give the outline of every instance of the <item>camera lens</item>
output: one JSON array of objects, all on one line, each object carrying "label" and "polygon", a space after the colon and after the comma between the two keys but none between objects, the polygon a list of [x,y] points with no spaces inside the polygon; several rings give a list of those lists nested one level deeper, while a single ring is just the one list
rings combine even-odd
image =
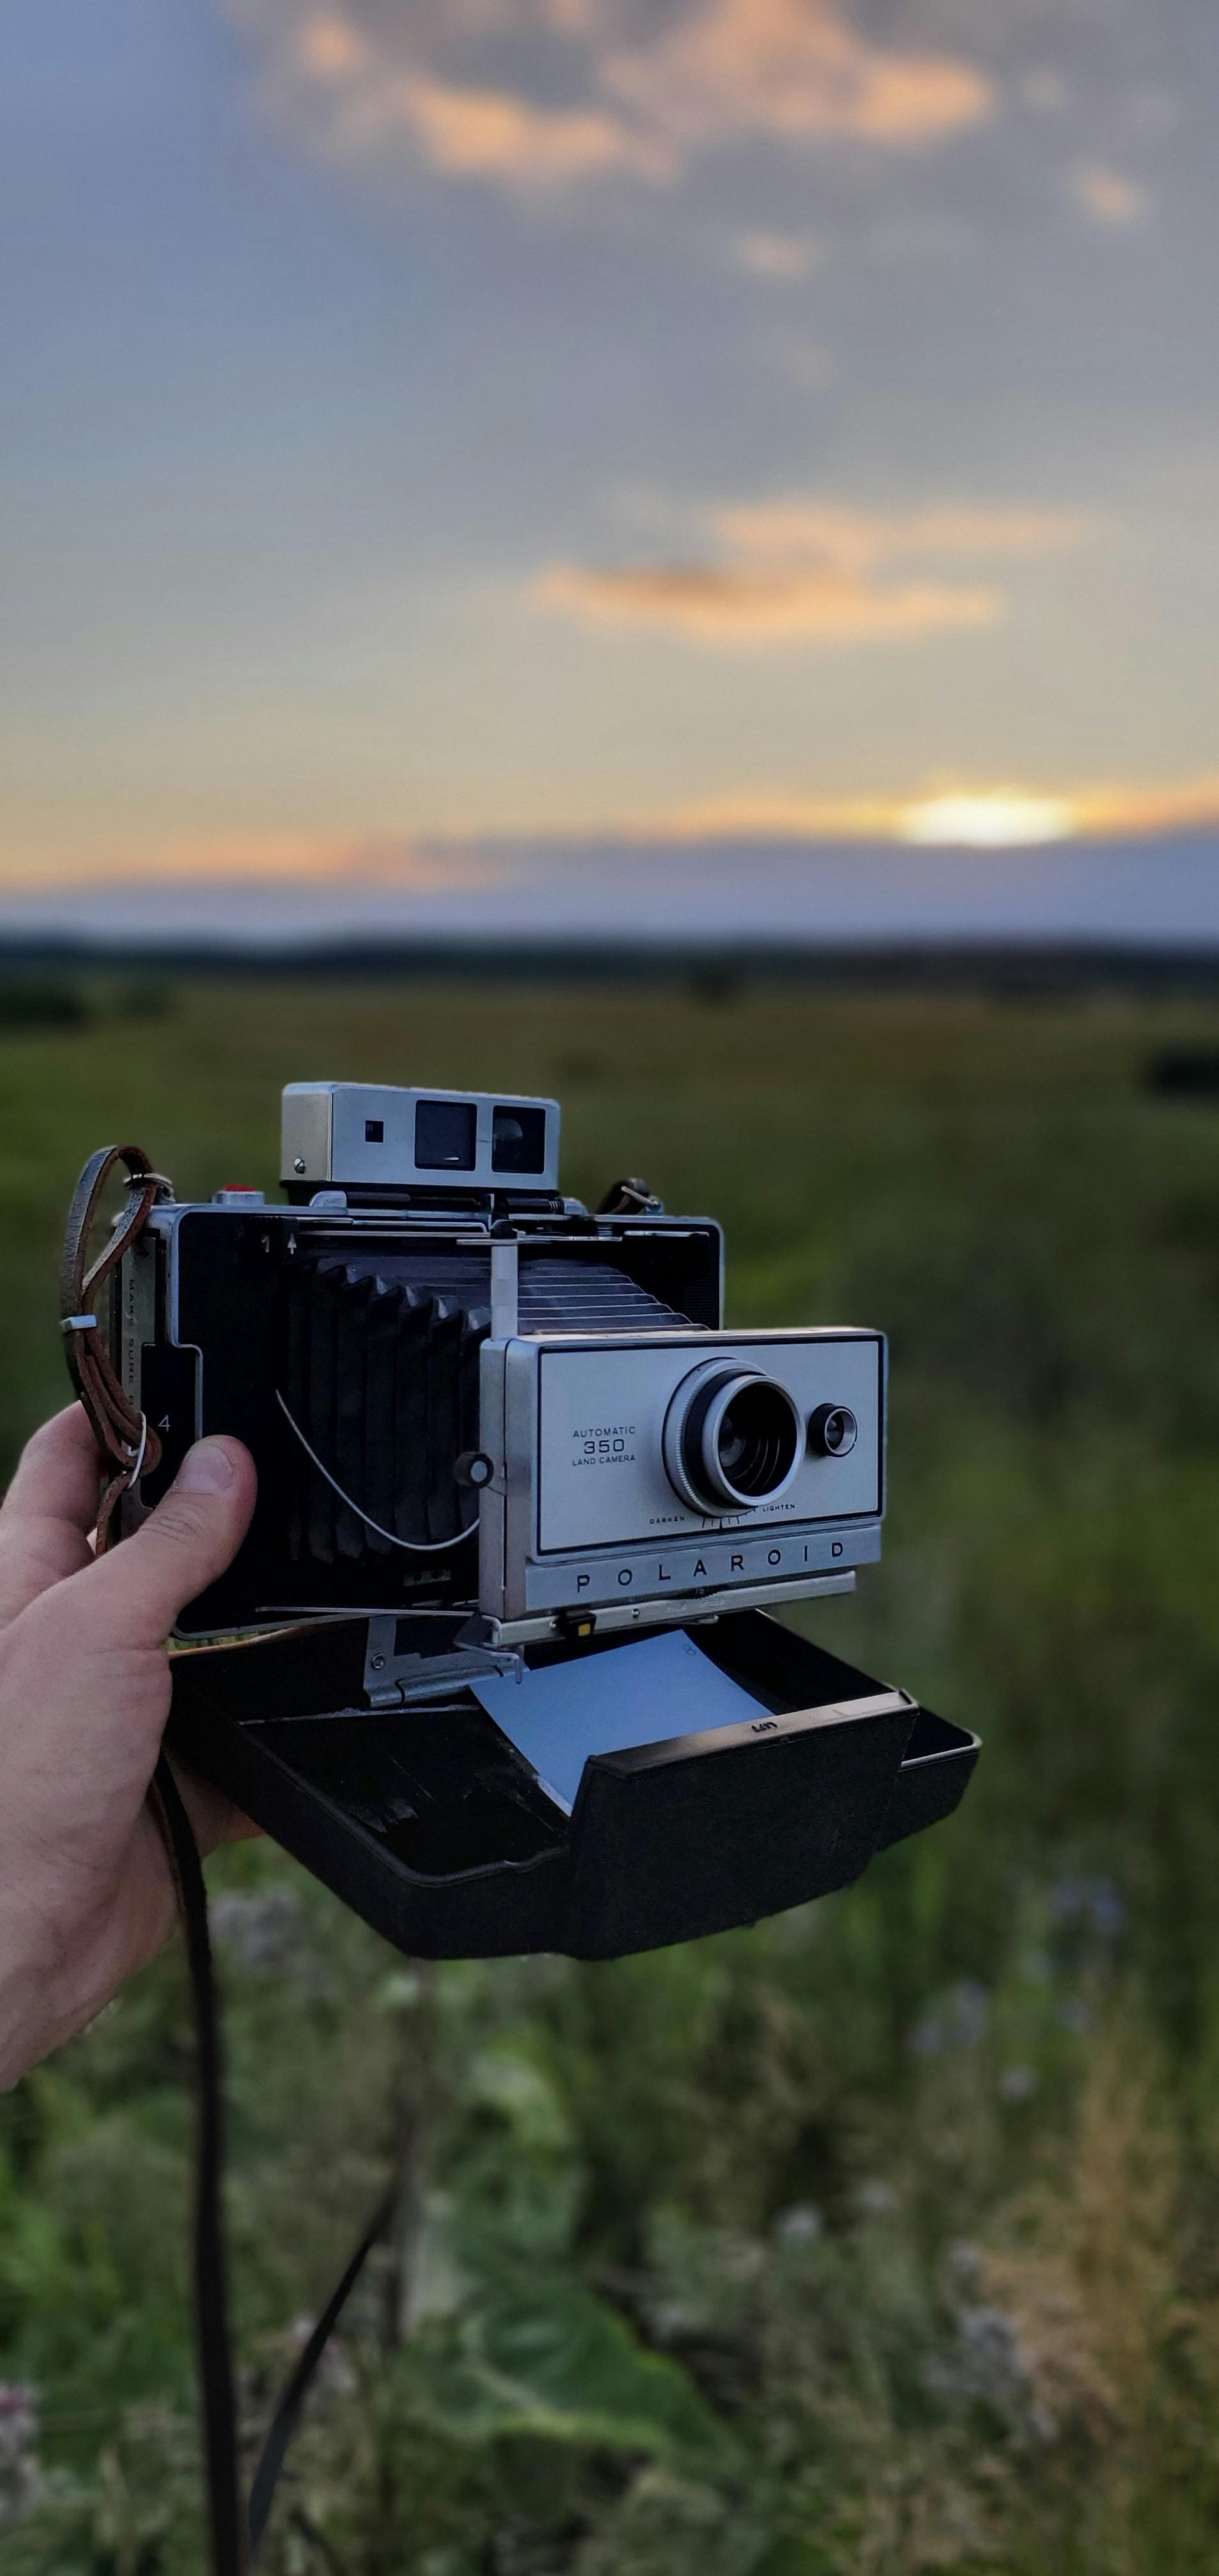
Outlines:
[{"label": "camera lens", "polygon": [[855,1446],[858,1434],[857,1419],[848,1407],[840,1405],[824,1404],[812,1414],[809,1425],[810,1445],[815,1455],[834,1458],[846,1456]]},{"label": "camera lens", "polygon": [[795,1475],[804,1445],[803,1425],[792,1397],[780,1383],[737,1363],[710,1362],[692,1374],[675,1393],[666,1418],[663,1443],[664,1463],[672,1485],[689,1507],[705,1514],[756,1508],[781,1496]]},{"label": "camera lens", "polygon": [[784,1389],[762,1379],[732,1394],[720,1420],[716,1444],[717,1461],[725,1484],[754,1500],[773,1493],[786,1478],[792,1459],[791,1406]]}]

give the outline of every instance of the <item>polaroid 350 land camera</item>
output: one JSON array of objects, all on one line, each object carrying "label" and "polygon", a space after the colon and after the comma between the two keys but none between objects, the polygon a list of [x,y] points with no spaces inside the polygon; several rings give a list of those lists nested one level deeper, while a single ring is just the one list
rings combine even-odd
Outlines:
[{"label": "polaroid 350 land camera", "polygon": [[875,1330],[723,1330],[721,1232],[713,1220],[669,1216],[639,1181],[617,1183],[595,1215],[559,1191],[559,1108],[548,1100],[313,1081],[283,1093],[283,1205],[248,1187],[181,1204],[140,1158],[143,1213],[112,1266],[110,1318],[64,1317],[70,1333],[100,1335],[141,1438],[120,1513],[126,1531],[158,1500],[190,1442],[210,1430],[239,1435],[259,1466],[258,1509],[234,1567],[183,1615],[170,1742],[403,1950],[439,1957],[552,1949],[603,1957],[749,1921],[852,1880],[878,1848],[951,1811],[973,1768],[977,1740],[826,1653],[762,1611],[849,1589],[880,1550],[885,1448],[885,1342]]}]

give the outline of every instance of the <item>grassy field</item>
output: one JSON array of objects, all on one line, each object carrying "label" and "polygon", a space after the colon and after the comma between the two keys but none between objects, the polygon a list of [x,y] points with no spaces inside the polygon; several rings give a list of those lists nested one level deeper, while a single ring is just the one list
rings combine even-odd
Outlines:
[{"label": "grassy field", "polygon": [[[877,1322],[892,1335],[891,1511],[885,1565],[807,1625],[985,1736],[984,1763],[961,1815],[819,1906],[694,1948],[591,1969],[549,1959],[412,1971],[270,1848],[247,1846],[214,1870],[230,2021],[234,2240],[245,2399],[251,2428],[404,2134],[413,2172],[400,2233],[333,2350],[264,2559],[271,2576],[888,2576],[930,2568],[1100,2576],[1203,2576],[1219,2552],[1219,1111],[1157,1099],[1142,1081],[1148,1055],[1169,1039],[1219,1043],[1219,1011],[1109,999],[1036,1004],[815,993],[254,984],[183,986],[152,1012],[99,985],[80,1024],[0,1032],[0,1439],[5,1455],[62,1393],[53,1310],[58,1223],[76,1167],[96,1141],[141,1140],[185,1195],[275,1175],[279,1084],[315,1073],[557,1092],[566,1110],[566,1186],[592,1197],[620,1170],[642,1170],[670,1203],[726,1221],[732,1320]],[[183,2238],[188,2020],[180,1963],[170,1954],[87,2035],[0,2105],[0,2553],[13,2576],[201,2576]]]}]

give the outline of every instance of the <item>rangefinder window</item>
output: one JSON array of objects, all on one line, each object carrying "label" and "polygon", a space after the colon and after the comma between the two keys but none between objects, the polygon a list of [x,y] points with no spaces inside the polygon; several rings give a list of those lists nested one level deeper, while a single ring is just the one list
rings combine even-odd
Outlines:
[{"label": "rangefinder window", "polygon": [[497,1173],[536,1174],[544,1171],[546,1155],[546,1119],[544,1109],[534,1106],[498,1105],[493,1114],[492,1167]]},{"label": "rangefinder window", "polygon": [[474,1171],[476,1163],[477,1112],[473,1103],[439,1100],[422,1100],[417,1103],[415,1126],[415,1166],[420,1170]]}]

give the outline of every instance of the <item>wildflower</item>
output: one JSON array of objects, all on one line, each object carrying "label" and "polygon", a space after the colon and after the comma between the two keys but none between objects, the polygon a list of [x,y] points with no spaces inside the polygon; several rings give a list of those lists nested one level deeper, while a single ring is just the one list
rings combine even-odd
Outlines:
[{"label": "wildflower", "polygon": [[788,2247],[803,2247],[817,2241],[823,2233],[824,2223],[821,2211],[813,2204],[799,2204],[791,2207],[779,2214],[775,2222],[774,2232],[779,2242]]},{"label": "wildflower", "polygon": [[228,1950],[241,1967],[279,1969],[289,1965],[299,1948],[302,1910],[299,1898],[291,1889],[273,1887],[256,1891],[226,1891],[212,1901],[210,1918],[213,1936],[218,1945]]},{"label": "wildflower", "polygon": [[1051,1909],[1061,1923],[1075,1925],[1103,1941],[1114,1941],[1124,1929],[1127,1917],[1125,1902],[1115,1884],[1107,1877],[1065,1873],[1050,1890]]},{"label": "wildflower", "polygon": [[965,1980],[955,1987],[939,2006],[924,2016],[911,2033],[908,2043],[912,2055],[929,2057],[979,2045],[985,2034],[989,2009],[987,1990],[977,1980]]},{"label": "wildflower", "polygon": [[859,2183],[854,2196],[856,2208],[863,2218],[878,2218],[891,2213],[897,2205],[897,2194],[893,2186],[881,2178],[866,2178]]},{"label": "wildflower", "polygon": [[16,2523],[36,2500],[42,2482],[36,2453],[37,2413],[35,2395],[29,2387],[13,2383],[0,2383],[0,2528]]}]

